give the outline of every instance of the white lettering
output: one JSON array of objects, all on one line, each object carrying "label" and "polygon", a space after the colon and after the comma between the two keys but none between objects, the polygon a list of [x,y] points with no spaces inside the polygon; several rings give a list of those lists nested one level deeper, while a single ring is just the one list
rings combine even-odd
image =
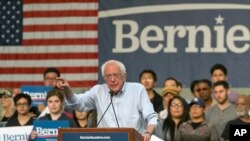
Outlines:
[{"label": "white lettering", "polygon": [[234,132],[234,136],[242,136],[247,133],[247,130],[245,129],[236,129],[235,134]]},{"label": "white lettering", "polygon": [[234,136],[241,136],[239,129],[236,129],[235,134],[234,132]]},{"label": "white lettering", "polygon": [[[249,48],[249,43],[243,43],[242,47],[237,47],[235,44],[235,42],[240,41],[245,42],[250,40],[249,30],[244,26],[240,25],[237,25],[233,26],[233,27],[229,29],[227,36],[227,43],[228,47],[232,52],[237,53],[242,53],[246,52]],[[242,36],[238,35],[240,36],[234,35],[238,32],[242,34]]]},{"label": "white lettering", "polygon": [[36,129],[37,134],[40,135],[58,135],[58,129],[49,129],[38,127]]},{"label": "white lettering", "polygon": [[188,31],[188,45],[185,51],[188,52],[192,53],[194,52],[198,52],[198,47],[196,46],[197,40],[197,35],[200,31],[200,34],[203,33],[202,36],[203,34],[203,50],[201,51],[206,52],[211,52],[214,50],[211,47],[211,33],[210,29],[206,26],[202,25],[204,26],[197,26],[199,27],[191,26],[186,26],[186,27]]},{"label": "white lettering", "polygon": [[157,53],[161,51],[165,53],[176,53],[178,48],[176,45],[176,41],[183,41],[187,42],[186,46],[184,45],[186,53],[227,53],[228,50],[234,53],[243,53],[248,51],[250,47],[249,43],[250,39],[250,35],[249,30],[246,26],[242,25],[235,25],[231,27],[227,28],[227,32],[224,25],[216,25],[212,28],[206,25],[200,25],[196,26],[192,25],[184,26],[186,25],[180,25],[176,26],[170,25],[161,27],[156,25],[150,25],[140,28],[137,22],[132,20],[114,20],[113,24],[115,27],[115,47],[112,49],[113,53],[129,53],[137,51],[140,46],[142,50],[149,53]]},{"label": "white lettering", "polygon": [[164,29],[166,31],[167,35],[166,38],[167,36],[166,43],[166,47],[164,48],[164,52],[174,53],[177,52],[177,47],[175,45],[175,35],[177,32],[178,34],[176,35],[179,35],[177,36],[181,38],[185,37],[186,33],[186,31],[184,27],[182,26],[177,26],[176,28],[173,26],[165,26]]},{"label": "white lettering", "polygon": [[47,94],[46,90],[45,92],[38,93],[40,92],[33,92],[25,91],[22,93],[30,95],[32,99],[46,99]]},{"label": "white lettering", "polygon": [[216,45],[217,45],[215,49],[214,48],[214,52],[219,53],[225,53],[227,52],[227,48],[224,46],[225,36],[224,37],[225,31],[225,27],[223,26],[215,26],[214,29],[216,33],[217,36],[216,41]]},{"label": "white lettering", "polygon": [[29,136],[28,134],[18,134],[14,135],[4,134],[3,136],[3,140],[6,141],[4,140],[8,141],[12,141],[23,140],[27,140]]},{"label": "white lettering", "polygon": [[[115,31],[116,29],[115,34],[116,32],[115,36],[116,40],[115,41],[115,46],[116,46],[112,51],[115,53],[127,53],[136,51],[139,47],[139,40],[135,35],[138,31],[138,25],[135,21],[129,20],[124,20],[116,21],[118,20],[114,21],[113,20],[113,25],[114,24],[116,28],[115,27]],[[131,46],[127,47],[124,47],[124,39],[128,39],[126,40],[130,41]],[[126,29],[130,29],[130,32],[126,33],[124,33],[124,30]],[[126,28],[124,27],[128,27]]]},{"label": "white lettering", "polygon": [[[148,42],[153,41],[151,42],[156,41],[163,41],[164,37],[162,30],[157,26],[155,26],[151,25],[153,26],[148,26],[145,28],[143,30],[141,34],[140,38],[142,49],[144,49],[146,52],[151,53],[156,53],[163,49],[163,45],[162,43],[158,43],[155,47],[149,46]],[[150,31],[151,32],[155,33],[155,36],[149,35]]]}]

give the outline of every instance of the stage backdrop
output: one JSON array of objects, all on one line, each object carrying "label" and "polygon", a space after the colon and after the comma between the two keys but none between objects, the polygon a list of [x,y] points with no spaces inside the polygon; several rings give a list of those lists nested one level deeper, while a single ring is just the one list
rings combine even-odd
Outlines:
[{"label": "stage backdrop", "polygon": [[[103,82],[102,78],[97,74],[99,70],[98,66],[108,59],[118,59],[126,64],[128,75],[128,81],[138,81],[138,75],[144,69],[153,69],[159,76],[158,86],[162,86],[162,82],[166,77],[173,76],[180,80],[185,86],[189,86],[191,79],[210,78],[209,69],[215,63],[222,63],[228,68],[229,74],[229,81],[232,87],[250,87],[249,74],[250,70],[249,59],[249,45],[250,35],[249,31],[250,19],[250,5],[248,0],[201,0],[100,0],[10,0],[0,1],[0,88],[7,87],[19,87],[22,85],[42,85],[42,74],[46,67],[56,67],[62,72],[62,76],[68,80],[73,87],[90,87],[97,83],[97,79],[101,82]],[[97,11],[99,6],[99,14]]]},{"label": "stage backdrop", "polygon": [[[130,0],[99,0],[99,20],[98,24],[99,50],[99,65],[105,61],[111,59],[116,59],[124,62],[127,68],[128,77],[127,81],[138,81],[140,72],[144,69],[152,69],[158,74],[158,86],[162,86],[163,80],[168,77],[175,77],[183,83],[184,87],[189,87],[191,81],[195,79],[210,78],[210,67],[216,63],[222,63],[228,68],[229,82],[232,87],[250,87],[250,41],[250,35],[249,31],[250,23],[250,7],[249,0],[223,0],[221,1],[215,0]],[[99,72],[99,80],[102,82],[101,76]]]}]

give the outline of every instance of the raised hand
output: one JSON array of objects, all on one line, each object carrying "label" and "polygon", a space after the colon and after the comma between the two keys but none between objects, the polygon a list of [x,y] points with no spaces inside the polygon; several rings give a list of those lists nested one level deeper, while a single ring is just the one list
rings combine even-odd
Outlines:
[{"label": "raised hand", "polygon": [[57,79],[56,77],[57,83],[57,87],[61,89],[65,89],[66,87],[70,87],[69,83],[67,83],[69,82],[64,79],[60,77],[58,77]]}]

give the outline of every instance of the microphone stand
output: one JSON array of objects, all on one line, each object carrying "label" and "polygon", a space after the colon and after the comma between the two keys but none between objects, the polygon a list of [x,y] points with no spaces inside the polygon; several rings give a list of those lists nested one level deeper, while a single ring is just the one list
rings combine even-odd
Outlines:
[{"label": "microphone stand", "polygon": [[118,120],[114,107],[112,99],[113,98],[113,94],[111,94],[110,100],[111,98],[111,103],[114,113],[117,124],[118,128],[120,128],[118,121]]},{"label": "microphone stand", "polygon": [[106,113],[108,110],[112,102],[113,101],[111,101],[106,109],[104,113],[97,124],[97,128],[98,126]]},{"label": "microphone stand", "polygon": [[112,106],[114,113],[116,121],[118,128],[120,128],[118,121],[118,120],[114,107],[112,99],[113,98],[113,94],[114,93],[110,92],[110,100],[111,100],[108,106],[103,114],[100,119],[98,123],[97,122],[97,127],[98,127],[100,123],[104,117],[104,116],[108,110],[111,105],[112,105]]}]

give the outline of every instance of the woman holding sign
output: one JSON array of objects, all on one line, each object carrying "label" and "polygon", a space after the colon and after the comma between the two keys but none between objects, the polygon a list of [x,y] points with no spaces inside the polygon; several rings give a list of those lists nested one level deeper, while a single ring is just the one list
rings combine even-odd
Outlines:
[{"label": "woman holding sign", "polygon": [[[65,120],[69,122],[69,127],[77,127],[74,121],[70,118],[66,116],[67,115],[63,113],[64,101],[64,91],[56,87],[49,91],[46,98],[49,111],[50,111],[50,113],[38,119],[39,120],[48,120],[52,121]],[[36,138],[37,136],[37,132],[32,130],[31,137],[32,140]]]}]

